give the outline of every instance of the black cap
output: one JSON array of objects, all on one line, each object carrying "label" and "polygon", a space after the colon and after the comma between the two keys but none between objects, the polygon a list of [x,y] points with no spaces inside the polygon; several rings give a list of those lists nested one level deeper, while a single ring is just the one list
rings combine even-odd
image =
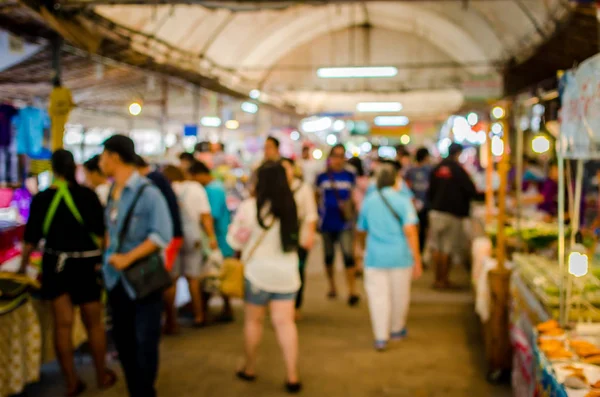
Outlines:
[{"label": "black cap", "polygon": [[449,146],[448,151],[449,156],[453,156],[459,154],[463,152],[463,147],[461,144],[457,143],[453,143]]},{"label": "black cap", "polygon": [[136,167],[143,168],[150,166],[149,165],[149,163],[141,156],[136,154],[135,159],[135,163]]},{"label": "black cap", "polygon": [[118,154],[122,161],[127,164],[136,164],[136,155],[134,142],[129,137],[122,135],[118,134],[112,136],[102,143],[106,151]]}]

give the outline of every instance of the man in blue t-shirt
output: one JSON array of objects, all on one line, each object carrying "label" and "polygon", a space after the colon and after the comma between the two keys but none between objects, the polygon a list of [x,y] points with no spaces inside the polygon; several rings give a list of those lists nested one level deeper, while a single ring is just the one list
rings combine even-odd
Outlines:
[{"label": "man in blue t-shirt", "polygon": [[428,226],[428,221],[429,205],[427,199],[427,194],[429,190],[429,184],[431,172],[433,168],[430,162],[430,154],[427,148],[422,147],[416,151],[416,159],[417,165],[408,170],[405,179],[408,185],[412,190],[415,196],[415,206],[418,212],[420,226],[419,231],[419,240],[421,252],[423,252]]},{"label": "man in blue t-shirt", "polygon": [[339,243],[343,254],[349,292],[349,305],[356,306],[360,300],[356,288],[356,271],[353,250],[354,237],[353,232],[353,225],[356,215],[353,207],[352,194],[356,184],[355,175],[351,172],[345,169],[345,147],[340,144],[332,148],[329,156],[327,171],[319,175],[316,180],[316,188],[319,204],[320,228],[324,245],[325,264],[330,288],[328,297],[332,299],[338,296],[334,276],[334,267],[335,245]]}]

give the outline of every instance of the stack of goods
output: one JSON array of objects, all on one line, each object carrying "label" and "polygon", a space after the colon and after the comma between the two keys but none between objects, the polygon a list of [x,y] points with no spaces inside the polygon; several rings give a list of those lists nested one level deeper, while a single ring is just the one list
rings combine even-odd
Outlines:
[{"label": "stack of goods", "polygon": [[[560,273],[557,261],[550,260],[539,255],[513,254],[513,260],[518,267],[521,278],[544,306],[551,317],[557,318],[560,301]],[[593,268],[586,276],[572,278],[573,285],[571,297],[571,306],[569,310],[570,321],[580,321],[584,320],[598,322],[600,321],[600,267]]]},{"label": "stack of goods", "polygon": [[569,397],[600,397],[600,360],[600,347],[592,341],[584,338],[570,335],[553,320],[537,325],[538,339],[538,348],[552,364],[552,368],[558,382],[563,385]]}]

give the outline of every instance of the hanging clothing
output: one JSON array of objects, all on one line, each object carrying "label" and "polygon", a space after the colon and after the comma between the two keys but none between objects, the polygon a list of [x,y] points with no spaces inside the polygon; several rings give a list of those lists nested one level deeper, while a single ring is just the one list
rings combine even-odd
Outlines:
[{"label": "hanging clothing", "polygon": [[12,123],[13,117],[17,115],[18,111],[16,108],[9,104],[0,104],[0,147],[4,148],[9,147],[12,140]]},{"label": "hanging clothing", "polygon": [[43,148],[44,130],[50,128],[50,118],[45,110],[28,106],[19,110],[17,115],[13,119],[13,124],[16,130],[16,146],[17,154],[21,154],[31,156],[40,154]]},{"label": "hanging clothing", "polygon": [[50,95],[49,106],[48,112],[51,119],[51,149],[53,152],[63,148],[63,141],[65,125],[67,123],[70,112],[75,105],[72,98],[71,92],[68,88],[62,87],[55,87]]}]

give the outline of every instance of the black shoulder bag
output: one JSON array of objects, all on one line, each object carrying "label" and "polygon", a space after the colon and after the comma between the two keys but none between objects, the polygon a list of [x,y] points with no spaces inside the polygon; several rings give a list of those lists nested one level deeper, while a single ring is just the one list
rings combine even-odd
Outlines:
[{"label": "black shoulder bag", "polygon": [[401,228],[403,228],[403,223],[402,219],[398,213],[394,210],[390,203],[384,195],[382,191],[378,189],[378,192],[384,203],[396,219],[400,224]]},{"label": "black shoulder bag", "polygon": [[[123,271],[123,276],[133,289],[136,295],[136,300],[141,300],[156,292],[160,292],[171,286],[172,282],[171,276],[165,267],[163,259],[159,251],[156,251],[148,256],[139,260],[131,265]],[[131,219],[136,206],[140,198],[148,184],[144,184],[139,189],[125,217],[120,233],[116,252],[119,253],[129,228]]]}]

